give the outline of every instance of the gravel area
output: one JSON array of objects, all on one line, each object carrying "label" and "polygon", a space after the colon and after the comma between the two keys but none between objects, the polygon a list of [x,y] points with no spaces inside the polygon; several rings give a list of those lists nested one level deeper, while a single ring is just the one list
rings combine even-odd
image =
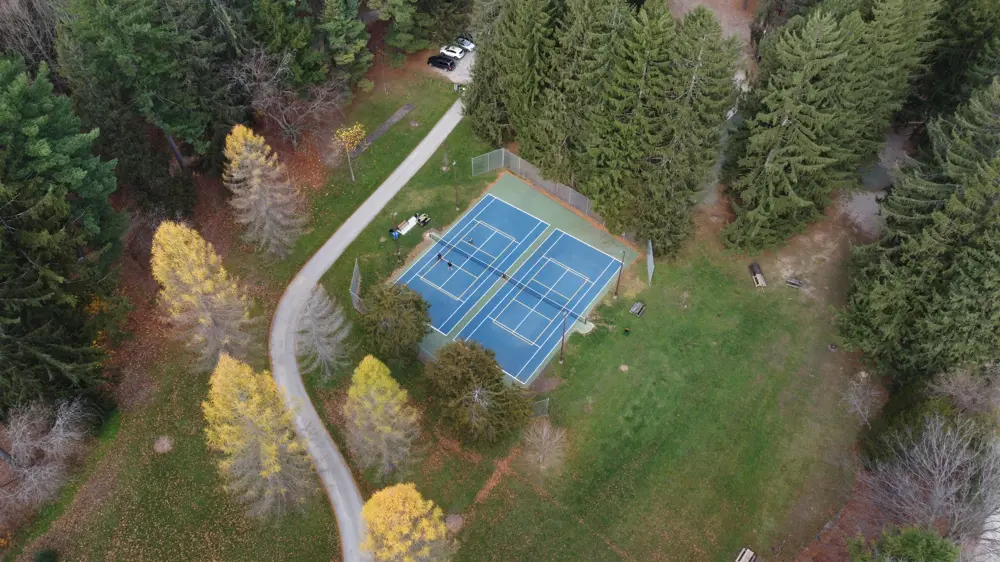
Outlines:
[{"label": "gravel area", "polygon": [[471,69],[475,60],[476,52],[466,54],[462,59],[458,60],[454,70],[449,72],[435,67],[430,67],[433,71],[442,75],[452,82],[458,84],[467,84],[471,82]]}]

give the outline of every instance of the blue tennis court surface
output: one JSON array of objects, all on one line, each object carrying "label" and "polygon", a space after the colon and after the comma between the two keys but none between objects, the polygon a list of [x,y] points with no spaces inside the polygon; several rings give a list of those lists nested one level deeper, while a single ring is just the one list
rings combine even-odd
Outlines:
[{"label": "blue tennis court surface", "polygon": [[559,230],[554,230],[512,277],[487,303],[458,334],[457,339],[477,341],[495,352],[500,365],[507,374],[524,384],[542,367],[560,342],[565,314],[568,331],[573,322],[580,321],[595,300],[602,294],[621,268],[620,260]]},{"label": "blue tennis court surface", "polygon": [[429,304],[433,329],[446,335],[457,326],[464,317],[501,277],[498,272],[505,273],[517,260],[545,231],[548,224],[492,195],[487,195],[463,216],[448,232],[401,275],[397,281],[418,292]]}]

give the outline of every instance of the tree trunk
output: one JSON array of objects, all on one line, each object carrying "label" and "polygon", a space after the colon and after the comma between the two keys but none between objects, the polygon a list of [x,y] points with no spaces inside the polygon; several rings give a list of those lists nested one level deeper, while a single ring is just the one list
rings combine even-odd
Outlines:
[{"label": "tree trunk", "polygon": [[17,463],[10,453],[0,447],[0,459],[7,464],[12,467],[17,467]]},{"label": "tree trunk", "polygon": [[186,173],[187,169],[185,165],[184,160],[174,139],[171,134],[170,134],[163,130],[169,147],[179,165],[182,172]]}]

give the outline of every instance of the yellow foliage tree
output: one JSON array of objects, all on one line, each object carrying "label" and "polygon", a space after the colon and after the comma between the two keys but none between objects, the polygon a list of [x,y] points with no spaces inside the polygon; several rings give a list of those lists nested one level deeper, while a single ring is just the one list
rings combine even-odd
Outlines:
[{"label": "yellow foliage tree", "polygon": [[250,321],[247,301],[234,281],[229,277],[213,247],[190,227],[173,221],[165,221],[160,224],[153,238],[151,265],[153,276],[161,286],[159,297],[172,321],[187,338],[189,347],[200,355],[201,367],[207,370],[213,367],[221,353],[240,354],[250,340],[246,328]]},{"label": "yellow foliage tree", "polygon": [[366,132],[363,125],[359,122],[349,126],[345,126],[337,129],[334,135],[334,141],[344,149],[348,159],[350,172],[354,182],[355,178],[351,161],[351,153],[365,140]]},{"label": "yellow foliage tree", "polygon": [[416,409],[407,404],[408,395],[391,376],[388,367],[370,354],[364,358],[355,370],[344,407],[344,412],[347,423],[346,433],[348,448],[361,466],[377,469],[382,476],[387,476],[405,463],[409,456],[412,444],[419,435],[419,415]]},{"label": "yellow foliage tree", "polygon": [[269,372],[254,372],[250,366],[223,353],[211,378],[208,400],[201,405],[207,422],[206,435],[209,448],[221,452],[223,456],[218,465],[227,482],[227,489],[248,504],[248,514],[259,517],[283,514],[289,506],[298,505],[315,488],[311,464],[303,444],[294,431],[291,413],[285,408],[277,387]]},{"label": "yellow foliage tree", "polygon": [[376,562],[435,562],[447,560],[449,556],[447,545],[447,532],[442,512],[432,501],[423,499],[412,483],[390,486],[375,493],[363,506],[362,517],[367,529],[367,534],[360,548],[373,554]]},{"label": "yellow foliage tree", "polygon": [[236,124],[227,138],[224,153],[228,161],[223,177],[225,184],[234,193],[229,203],[236,211],[238,221],[246,227],[245,238],[267,251],[284,256],[303,230],[305,223],[303,211],[304,201],[301,193],[290,182],[284,168],[263,138],[244,125]]}]

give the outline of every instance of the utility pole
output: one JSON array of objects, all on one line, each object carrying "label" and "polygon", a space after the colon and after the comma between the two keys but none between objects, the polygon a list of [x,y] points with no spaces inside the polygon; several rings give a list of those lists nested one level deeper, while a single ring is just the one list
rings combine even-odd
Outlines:
[{"label": "utility pole", "polygon": [[457,161],[452,161],[452,167],[454,171],[455,200],[456,211],[460,211],[459,197],[459,193],[457,173]]},{"label": "utility pole", "polygon": [[624,267],[625,250],[624,249],[620,264],[620,268],[618,276],[616,283],[613,299],[617,300],[619,296],[619,291],[620,283]]}]

